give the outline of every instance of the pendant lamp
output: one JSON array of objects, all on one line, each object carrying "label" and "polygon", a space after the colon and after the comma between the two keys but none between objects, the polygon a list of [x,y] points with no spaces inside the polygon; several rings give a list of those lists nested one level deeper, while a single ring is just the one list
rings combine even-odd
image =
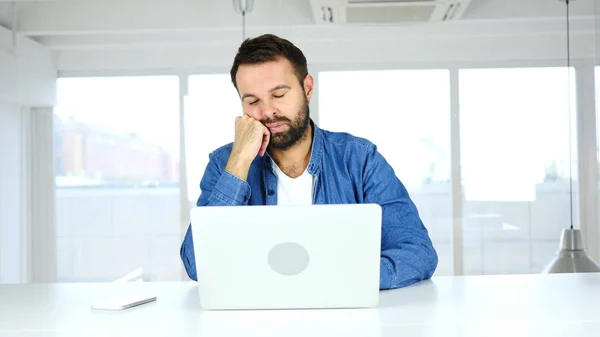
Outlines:
[{"label": "pendant lamp", "polygon": [[[571,130],[570,89],[569,91],[569,171],[570,193],[571,224],[569,229],[563,229],[561,235],[559,249],[555,258],[544,268],[543,273],[581,273],[600,272],[600,266],[587,255],[585,251],[581,230],[573,228],[573,193],[571,149]],[[571,77],[570,37],[570,3],[574,0],[559,0],[566,3],[567,42],[567,60],[569,79],[569,84]]]},{"label": "pendant lamp", "polygon": [[242,15],[242,37],[244,41],[245,39],[245,24],[246,26],[245,19],[246,13],[248,13],[252,12],[254,4],[254,0],[233,0],[233,4],[236,11]]}]

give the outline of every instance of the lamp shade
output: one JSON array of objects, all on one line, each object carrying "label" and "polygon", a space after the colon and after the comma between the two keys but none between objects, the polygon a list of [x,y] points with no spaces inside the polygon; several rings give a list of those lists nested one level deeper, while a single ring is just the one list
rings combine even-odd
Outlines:
[{"label": "lamp shade", "polygon": [[254,0],[233,0],[233,4],[236,12],[241,13],[248,13],[252,12],[254,3]]},{"label": "lamp shade", "polygon": [[600,266],[590,258],[586,254],[583,243],[582,235],[580,229],[564,229],[561,235],[559,247],[560,250],[557,252],[557,256],[547,265],[543,272],[544,273],[581,273],[600,272]]}]

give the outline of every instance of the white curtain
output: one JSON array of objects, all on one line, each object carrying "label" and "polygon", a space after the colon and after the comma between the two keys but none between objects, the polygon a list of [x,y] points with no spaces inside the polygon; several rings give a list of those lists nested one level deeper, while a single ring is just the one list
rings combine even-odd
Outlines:
[{"label": "white curtain", "polygon": [[55,203],[54,140],[53,108],[49,107],[34,107],[23,110],[23,165],[22,169],[23,211],[23,233],[24,281],[34,283],[45,283],[56,282],[56,262]]}]

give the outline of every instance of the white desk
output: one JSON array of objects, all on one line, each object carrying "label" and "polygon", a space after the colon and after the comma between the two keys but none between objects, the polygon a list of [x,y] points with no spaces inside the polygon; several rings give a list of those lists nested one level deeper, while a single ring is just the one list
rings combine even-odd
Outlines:
[{"label": "white desk", "polygon": [[[201,311],[195,282],[20,285],[0,285],[0,337],[75,336],[148,336],[245,337],[296,336],[311,337],[330,336],[334,337],[443,336],[571,336],[600,336],[600,274],[565,275],[474,276],[470,277],[439,277],[405,288],[382,292],[380,307],[376,309],[209,312]],[[157,295],[157,302],[118,312],[99,312],[89,309],[92,302],[116,296],[137,294]]]}]

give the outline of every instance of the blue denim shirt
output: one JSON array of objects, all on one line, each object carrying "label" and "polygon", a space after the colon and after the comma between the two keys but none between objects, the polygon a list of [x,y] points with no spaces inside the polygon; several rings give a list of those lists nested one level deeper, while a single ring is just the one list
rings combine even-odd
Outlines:
[{"label": "blue denim shirt", "polygon": [[[438,257],[427,231],[420,218],[418,212],[405,187],[396,176],[392,168],[371,141],[344,133],[331,132],[321,129],[313,122],[313,142],[311,158],[307,170],[314,178],[314,204],[333,204],[376,203],[382,207],[382,233],[380,269],[380,289],[400,288],[430,278],[437,267]],[[246,182],[228,173],[225,168],[232,146],[229,144],[216,150],[209,155],[209,162],[200,183],[201,194],[197,202],[197,206],[248,205],[277,205],[277,178],[272,168],[270,156],[257,157],[251,165]],[[188,229],[180,250],[180,254],[188,276],[193,280],[197,280],[195,260],[191,229],[191,225]]]}]

